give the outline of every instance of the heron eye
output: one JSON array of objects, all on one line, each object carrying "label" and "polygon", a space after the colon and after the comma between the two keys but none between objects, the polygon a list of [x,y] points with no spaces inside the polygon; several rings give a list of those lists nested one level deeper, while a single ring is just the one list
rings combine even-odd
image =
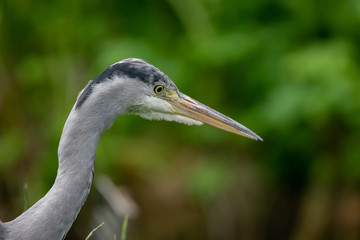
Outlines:
[{"label": "heron eye", "polygon": [[154,92],[157,94],[161,94],[163,92],[164,88],[164,86],[162,85],[158,85],[154,87]]}]

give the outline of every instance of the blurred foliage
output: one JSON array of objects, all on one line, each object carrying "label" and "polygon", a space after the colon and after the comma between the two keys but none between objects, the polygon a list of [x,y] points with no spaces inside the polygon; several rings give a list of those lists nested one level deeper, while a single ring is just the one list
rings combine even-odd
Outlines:
[{"label": "blurred foliage", "polygon": [[[181,0],[85,1],[55,0],[51,1],[11,0],[0,0],[0,216],[3,221],[12,219],[21,213],[23,204],[22,193],[25,182],[29,187],[29,203],[33,204],[46,193],[53,183],[57,169],[56,152],[61,130],[77,94],[87,82],[112,63],[128,57],[143,58],[163,70],[177,85],[181,91],[239,121],[260,135],[265,142],[254,142],[207,126],[191,127],[165,122],[151,122],[132,116],[124,116],[117,120],[111,130],[104,133],[98,148],[95,176],[100,173],[108,174],[117,185],[126,185],[141,209],[138,218],[129,221],[129,239],[360,239],[360,69],[360,0],[335,1],[331,0],[241,0]],[[92,229],[87,220],[93,204],[92,193],[66,239],[83,239]]]}]

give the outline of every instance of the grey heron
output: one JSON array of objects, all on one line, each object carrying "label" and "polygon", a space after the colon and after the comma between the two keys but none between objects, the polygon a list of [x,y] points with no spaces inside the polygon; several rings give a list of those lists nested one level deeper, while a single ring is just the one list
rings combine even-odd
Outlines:
[{"label": "grey heron", "polygon": [[179,92],[173,81],[157,68],[144,60],[131,58],[123,60],[112,65],[91,81],[87,85],[80,93],[66,121],[61,137],[58,150],[58,170],[54,184],[44,197],[15,219],[9,222],[0,223],[0,240],[63,240],[77,216],[88,195],[93,178],[94,164],[97,145],[101,134],[112,125],[113,121],[119,116],[128,113],[135,114],[147,119],[174,121],[191,125],[199,125],[205,123],[230,132],[256,140],[262,140],[259,136],[247,128],[226,116]]}]

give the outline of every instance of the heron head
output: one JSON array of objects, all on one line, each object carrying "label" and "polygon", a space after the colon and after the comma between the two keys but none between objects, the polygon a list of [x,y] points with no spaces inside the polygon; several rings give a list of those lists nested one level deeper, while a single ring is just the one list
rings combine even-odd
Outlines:
[{"label": "heron head", "polygon": [[74,109],[86,108],[85,105],[92,105],[96,104],[105,109],[113,115],[117,115],[125,113],[132,113],[151,120],[161,120],[174,121],[190,125],[199,125],[205,123],[221,129],[227,131],[256,140],[262,140],[259,136],[241,124],[193,99],[179,91],[173,81],[157,68],[143,60],[131,58],[132,59],[126,59],[112,65],[88,84],[79,96]]}]

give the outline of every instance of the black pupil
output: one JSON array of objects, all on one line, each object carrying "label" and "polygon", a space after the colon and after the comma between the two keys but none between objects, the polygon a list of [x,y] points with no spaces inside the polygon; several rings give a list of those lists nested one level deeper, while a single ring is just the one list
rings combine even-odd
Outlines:
[{"label": "black pupil", "polygon": [[159,85],[156,89],[156,92],[159,93],[162,91],[162,87],[160,86]]}]

